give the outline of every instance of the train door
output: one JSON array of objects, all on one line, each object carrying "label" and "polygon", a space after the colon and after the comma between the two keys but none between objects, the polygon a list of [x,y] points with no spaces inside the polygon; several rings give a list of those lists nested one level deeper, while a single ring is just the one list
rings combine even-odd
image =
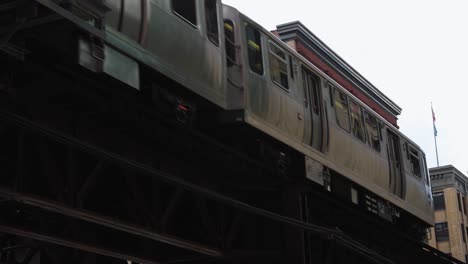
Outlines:
[{"label": "train door", "polygon": [[398,197],[403,198],[405,190],[405,184],[403,171],[400,145],[400,141],[398,136],[391,131],[387,130],[387,135],[388,139],[387,144],[387,150],[388,154],[390,178],[389,185],[390,191]]},{"label": "train door", "polygon": [[321,103],[320,78],[308,70],[302,67],[302,81],[304,97],[305,115],[305,129],[304,133],[305,143],[309,145],[318,150],[322,151],[323,133],[322,107]]},{"label": "train door", "polygon": [[225,47],[226,69],[226,103],[228,109],[239,109],[243,108],[243,82],[241,58],[239,58],[240,42],[239,44],[240,36],[239,28],[236,26],[240,24],[236,17],[233,17],[231,13],[225,13],[224,25]]}]

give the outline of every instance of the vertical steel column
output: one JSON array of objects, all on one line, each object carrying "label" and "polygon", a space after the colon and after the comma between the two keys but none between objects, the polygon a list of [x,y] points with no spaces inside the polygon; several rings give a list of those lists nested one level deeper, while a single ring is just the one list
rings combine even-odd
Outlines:
[{"label": "vertical steel column", "polygon": [[25,149],[28,147],[26,142],[26,133],[23,128],[18,128],[18,131],[19,130],[17,139],[18,143],[18,153],[16,165],[17,167],[17,171],[15,179],[15,190],[19,192],[23,192],[25,189],[24,183],[25,181],[26,175],[28,171],[27,156],[28,151]]}]

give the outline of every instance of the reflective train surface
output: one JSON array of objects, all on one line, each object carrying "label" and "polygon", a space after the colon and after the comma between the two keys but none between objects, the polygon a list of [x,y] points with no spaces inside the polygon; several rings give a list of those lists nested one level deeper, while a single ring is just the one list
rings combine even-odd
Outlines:
[{"label": "reflective train surface", "polygon": [[[418,146],[336,82],[268,31],[232,7],[224,5],[219,0],[106,0],[106,4],[111,10],[106,16],[106,58],[105,67],[110,74],[140,90],[140,71],[143,66],[166,76],[194,94],[217,107],[221,113],[235,113],[232,122],[242,122],[266,137],[271,138],[299,155],[303,173],[302,177],[330,192],[338,192],[349,201],[391,222],[402,221],[424,227],[433,225],[432,196],[424,153]],[[115,65],[129,67],[123,70],[110,69]],[[86,51],[84,42],[82,50]]]}]

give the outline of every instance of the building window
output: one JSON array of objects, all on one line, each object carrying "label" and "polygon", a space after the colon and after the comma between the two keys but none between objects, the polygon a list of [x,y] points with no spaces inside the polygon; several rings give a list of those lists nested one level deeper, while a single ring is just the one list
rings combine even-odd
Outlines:
[{"label": "building window", "polygon": [[216,0],[205,0],[205,12],[207,31],[207,36],[209,40],[217,46],[219,45],[218,21],[217,8],[217,4]]},{"label": "building window", "polygon": [[289,57],[289,61],[290,75],[291,79],[294,79],[294,72],[293,59],[290,55]]},{"label": "building window", "polygon": [[263,61],[261,43],[261,36],[260,32],[256,29],[249,25],[247,25],[246,28],[247,42],[248,56],[250,68],[252,71],[260,75],[263,75],[264,70],[263,65]]},{"label": "building window", "polygon": [[465,215],[467,214],[466,209],[467,211],[466,204],[466,197],[462,196],[463,211]]},{"label": "building window", "polygon": [[370,114],[366,111],[364,111],[364,117],[367,134],[368,142],[371,147],[377,151],[380,152],[380,136],[378,122],[377,118]]},{"label": "building window", "polygon": [[461,230],[462,234],[463,242],[466,243],[466,239],[465,228],[464,224],[461,224]]},{"label": "building window", "polygon": [[433,193],[434,207],[435,210],[444,210],[445,208],[445,203],[444,194],[443,192],[439,192],[437,193]]},{"label": "building window", "polygon": [[355,137],[364,142],[365,142],[364,126],[363,125],[362,113],[360,105],[355,102],[351,100],[350,99],[351,127],[352,133]]},{"label": "building window", "polygon": [[339,91],[335,87],[334,92],[334,96],[336,115],[337,121],[339,126],[349,132],[350,131],[349,112],[348,103],[348,99],[346,95]]},{"label": "building window", "polygon": [[412,174],[419,178],[421,178],[421,167],[420,165],[418,151],[414,149],[414,148],[410,146],[409,155],[411,166]]},{"label": "building window", "polygon": [[287,60],[286,53],[282,49],[272,42],[269,42],[269,55],[270,71],[271,77],[273,82],[282,87],[288,90],[289,88],[288,81],[288,77]]},{"label": "building window", "polygon": [[461,193],[457,192],[457,201],[458,207],[460,212],[462,212],[462,206],[460,200],[460,194]]},{"label": "building window", "polygon": [[174,12],[185,20],[193,25],[197,25],[196,3],[196,1],[194,0],[172,0],[172,8]]},{"label": "building window", "polygon": [[447,222],[442,222],[444,223],[436,223],[435,225],[435,229],[436,241],[440,242],[441,241],[448,241],[449,239],[448,225]]}]

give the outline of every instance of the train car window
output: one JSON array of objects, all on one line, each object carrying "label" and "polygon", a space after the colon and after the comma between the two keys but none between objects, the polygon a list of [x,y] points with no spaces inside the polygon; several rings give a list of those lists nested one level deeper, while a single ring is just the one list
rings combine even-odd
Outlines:
[{"label": "train car window", "polygon": [[374,149],[379,152],[380,152],[380,138],[379,127],[377,118],[372,115],[366,111],[364,111],[364,116],[366,131],[367,132],[368,144]]},{"label": "train car window", "polygon": [[438,193],[433,193],[434,209],[435,210],[444,210],[445,208],[445,204],[444,193],[442,192],[436,192]]},{"label": "train car window", "polygon": [[264,71],[263,62],[261,42],[261,35],[259,31],[253,27],[247,24],[246,28],[247,44],[249,64],[251,70],[260,75],[263,75]]},{"label": "train car window", "polygon": [[319,77],[314,75],[315,74],[310,74],[309,76],[311,84],[313,84],[312,88],[313,96],[312,101],[313,105],[313,109],[314,113],[319,114],[321,106],[320,105],[320,97],[321,99],[320,92],[320,86],[321,82]]},{"label": "train car window", "polygon": [[215,0],[205,0],[205,12],[207,31],[207,36],[209,40],[217,46],[219,46],[219,39],[218,24],[217,5],[217,1]]},{"label": "train car window", "polygon": [[419,178],[423,177],[422,176],[421,171],[420,161],[418,153],[418,151],[412,147],[410,147],[409,151],[411,167],[413,175],[414,175]]},{"label": "train car window", "polygon": [[321,104],[320,106],[321,93],[320,95],[321,82],[320,78],[316,75],[310,71],[304,68],[302,70],[302,78],[304,90],[305,104],[307,108],[310,102],[312,109],[315,114],[320,114]]},{"label": "train car window", "polygon": [[406,152],[407,156],[407,159],[410,160],[410,156],[409,151],[408,142],[405,142],[403,146],[403,152]]},{"label": "train car window", "polygon": [[288,90],[289,90],[288,77],[288,70],[287,57],[285,52],[270,40],[269,45],[269,54],[270,72],[273,82]]},{"label": "train car window", "polygon": [[365,142],[364,125],[363,127],[362,118],[362,113],[360,105],[355,102],[351,100],[349,105],[350,107],[351,127],[352,133],[355,137],[364,142]]},{"label": "train car window", "polygon": [[342,93],[337,89],[335,87],[334,92],[334,96],[333,94],[335,104],[336,116],[338,124],[340,127],[349,132],[350,132],[349,110],[348,107],[348,99],[346,95]]},{"label": "train car window", "polygon": [[303,68],[302,69],[301,74],[303,86],[304,102],[305,107],[308,108],[309,106],[309,101],[308,84],[309,80],[307,71]]},{"label": "train car window", "polygon": [[330,101],[331,107],[335,106],[334,105],[334,98],[333,93],[336,88],[332,85],[329,83],[327,83],[329,91]]},{"label": "train car window", "polygon": [[423,153],[423,172],[425,176],[426,181],[426,185],[429,186],[430,186],[430,180],[429,173],[427,169],[427,163],[425,155]]},{"label": "train car window", "polygon": [[196,1],[194,0],[172,0],[172,8],[175,13],[185,20],[193,25],[197,25],[196,3]]},{"label": "train car window", "polygon": [[225,44],[225,48],[227,60],[226,61],[228,67],[230,67],[236,64],[236,53],[235,42],[234,25],[232,21],[230,20],[225,20],[224,23]]}]

